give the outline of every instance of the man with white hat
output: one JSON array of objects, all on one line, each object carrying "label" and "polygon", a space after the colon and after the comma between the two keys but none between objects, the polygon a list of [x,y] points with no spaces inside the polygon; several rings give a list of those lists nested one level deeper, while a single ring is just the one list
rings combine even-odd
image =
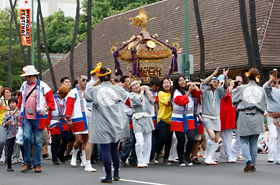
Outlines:
[{"label": "man with white hat", "polygon": [[55,109],[53,93],[50,87],[44,82],[40,80],[36,77],[39,73],[32,65],[28,65],[23,68],[23,74],[19,76],[26,78],[24,79],[27,80],[23,83],[20,89],[20,95],[16,110],[15,111],[19,108],[21,108],[21,115],[20,124],[23,129],[24,149],[24,165],[20,171],[24,172],[28,171],[31,165],[31,153],[32,141],[34,141],[34,149],[33,162],[35,173],[40,173],[41,171],[40,164],[41,166],[41,156],[43,141],[43,132],[47,124],[50,124],[50,115],[51,111]]}]

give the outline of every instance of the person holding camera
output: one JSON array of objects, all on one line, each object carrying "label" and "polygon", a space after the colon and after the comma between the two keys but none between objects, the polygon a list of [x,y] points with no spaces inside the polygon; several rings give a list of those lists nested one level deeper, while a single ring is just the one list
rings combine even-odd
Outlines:
[{"label": "person holding camera", "polygon": [[226,78],[228,74],[229,70],[230,69],[227,70],[223,69],[224,81],[224,82],[223,86],[218,86],[219,81],[217,77],[214,77],[218,74],[219,66],[215,71],[202,82],[201,87],[202,95],[201,93],[202,105],[202,115],[205,126],[205,130],[206,129],[209,136],[209,138],[207,142],[207,154],[205,158],[205,164],[210,165],[218,165],[216,164],[218,163],[213,160],[214,155],[219,143],[218,142],[221,129],[220,116],[220,107],[221,99],[226,95],[227,91],[228,81]]},{"label": "person holding camera", "polygon": [[[195,134],[194,101],[194,97],[200,96],[201,91],[197,86],[190,82],[186,83],[184,76],[179,76],[174,80],[172,93],[171,94],[171,99],[173,108],[172,113],[170,130],[175,131],[176,137],[178,141],[177,146],[177,150],[179,161],[179,166],[183,167],[187,165],[192,166],[193,164],[190,158],[191,153],[195,142]],[[184,156],[185,136],[188,140],[186,145],[185,160],[184,162]]]},{"label": "person holding camera", "polygon": [[220,111],[221,125],[221,135],[220,133],[223,142],[220,151],[220,158],[224,159],[225,160],[229,163],[236,163],[236,154],[239,152],[240,148],[240,138],[237,136],[236,141],[232,148],[232,145],[231,147],[232,139],[232,135],[234,131],[237,135],[236,124],[237,116],[236,110],[236,106],[233,106],[232,101],[232,89],[237,87],[243,84],[243,80],[241,76],[236,76],[230,83],[230,87],[228,88],[226,96],[221,99],[221,107]]},{"label": "person holding camera", "polygon": [[44,82],[40,80],[37,76],[40,72],[37,72],[34,66],[28,65],[23,68],[23,73],[20,77],[25,77],[25,81],[22,85],[20,89],[20,94],[19,101],[15,110],[11,114],[11,115],[15,114],[19,107],[21,110],[21,125],[23,129],[24,149],[24,165],[20,171],[24,172],[28,171],[31,165],[31,148],[34,140],[34,151],[33,160],[34,170],[36,174],[41,172],[40,164],[41,166],[41,156],[43,141],[43,132],[46,126],[46,125],[50,124],[50,115],[51,111],[55,109],[53,93],[50,87]]}]

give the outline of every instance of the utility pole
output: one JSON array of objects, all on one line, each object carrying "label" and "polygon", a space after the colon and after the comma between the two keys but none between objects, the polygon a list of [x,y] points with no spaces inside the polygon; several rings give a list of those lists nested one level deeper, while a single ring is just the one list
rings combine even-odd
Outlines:
[{"label": "utility pole", "polygon": [[31,37],[32,41],[31,50],[31,63],[34,67],[34,16],[33,18],[34,14],[33,1],[34,0],[32,0],[31,9]]},{"label": "utility pole", "polygon": [[185,52],[184,69],[185,77],[188,78],[189,78],[189,71],[190,67],[189,60],[189,35],[188,18],[188,0],[184,0],[184,13],[185,21],[184,19],[185,27]]}]

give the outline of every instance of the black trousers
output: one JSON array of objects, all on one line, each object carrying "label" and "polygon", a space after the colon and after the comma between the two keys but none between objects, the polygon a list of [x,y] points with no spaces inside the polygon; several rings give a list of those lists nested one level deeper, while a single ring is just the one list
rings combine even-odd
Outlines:
[{"label": "black trousers", "polygon": [[192,151],[195,141],[195,129],[191,129],[193,130],[189,130],[186,132],[179,132],[177,131],[175,132],[177,140],[178,140],[177,146],[177,150],[179,161],[179,162],[183,160],[184,149],[185,141],[185,134],[187,137],[188,141],[186,145],[186,148],[185,157],[189,158]]}]

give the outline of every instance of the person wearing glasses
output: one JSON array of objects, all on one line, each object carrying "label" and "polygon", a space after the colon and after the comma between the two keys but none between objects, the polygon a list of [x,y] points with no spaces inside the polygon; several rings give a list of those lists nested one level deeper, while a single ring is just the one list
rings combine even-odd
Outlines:
[{"label": "person wearing glasses", "polygon": [[85,99],[84,98],[85,89],[89,81],[85,75],[80,75],[77,79],[78,83],[77,87],[71,90],[68,96],[67,101],[66,107],[65,116],[68,121],[72,121],[73,126],[72,127],[72,131],[74,135],[75,133],[75,142],[73,146],[73,153],[70,165],[74,167],[76,167],[76,159],[78,151],[81,145],[82,151],[81,164],[79,165],[83,167],[86,166],[86,156],[85,149],[88,139],[88,127],[86,113],[87,115],[86,103],[87,103]]},{"label": "person wearing glasses", "polygon": [[204,122],[205,128],[209,136],[209,138],[207,141],[207,154],[205,160],[205,164],[210,165],[218,165],[216,164],[218,163],[213,160],[214,155],[219,143],[218,142],[219,137],[221,129],[220,116],[220,107],[221,99],[226,95],[227,91],[228,81],[226,78],[228,74],[229,70],[230,69],[227,70],[223,69],[224,81],[224,85],[219,87],[219,81],[217,77],[214,77],[218,74],[219,66],[215,71],[202,82],[201,87],[202,95],[201,93],[202,105],[202,115]]}]

